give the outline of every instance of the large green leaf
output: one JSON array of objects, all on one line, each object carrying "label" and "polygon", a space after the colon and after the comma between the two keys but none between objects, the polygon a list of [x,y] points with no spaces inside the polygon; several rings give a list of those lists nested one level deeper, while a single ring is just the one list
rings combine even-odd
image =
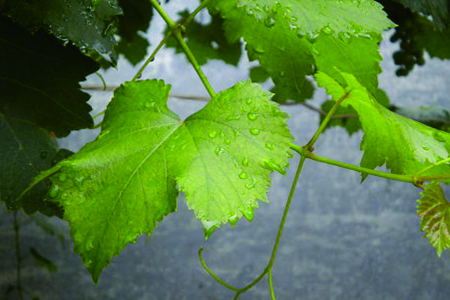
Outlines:
[{"label": "large green leaf", "polygon": [[427,185],[423,193],[421,193],[422,197],[418,202],[417,212],[421,219],[421,230],[425,232],[425,236],[429,239],[430,243],[437,251],[438,258],[440,257],[443,251],[450,248],[450,202],[446,199],[442,188],[439,183],[434,183]]},{"label": "large green leaf", "polygon": [[90,96],[80,90],[79,81],[84,81],[87,75],[96,71],[99,67],[94,61],[84,55],[73,45],[62,46],[56,38],[40,30],[34,34],[31,34],[5,17],[0,16],[0,111],[11,118],[17,116],[21,119],[25,119],[54,133],[58,136],[66,136],[73,130],[90,127],[94,124],[89,114],[91,107],[86,103]]},{"label": "large green leaf", "polygon": [[[276,100],[280,102],[290,99],[301,102],[311,97],[313,92],[312,84],[304,77],[312,74],[314,62],[311,43],[318,37],[325,35],[330,35],[343,39],[342,50],[345,52],[348,45],[344,43],[353,36],[372,34],[388,28],[393,25],[387,18],[380,5],[373,1],[294,1],[290,0],[278,1],[268,1],[264,0],[252,1],[216,0],[210,3],[211,11],[218,11],[225,20],[226,33],[229,39],[236,40],[243,37],[246,43],[246,49],[251,60],[259,60],[261,67],[268,73],[275,83]],[[366,65],[378,63],[377,57],[371,55],[365,56],[358,55],[367,61]],[[377,69],[369,72],[377,74]]]},{"label": "large green leaf", "polygon": [[295,31],[302,34],[316,34],[323,30],[337,33],[363,33],[380,32],[393,25],[387,18],[380,4],[372,0],[306,0],[302,1],[294,0],[280,0],[276,1],[268,0],[217,0],[212,3],[221,6],[226,2],[236,3],[237,6],[243,8],[247,13],[252,15],[257,19],[270,24],[274,15],[282,15]]},{"label": "large green leaf", "polygon": [[129,243],[142,233],[150,234],[159,220],[176,209],[177,190],[176,185],[184,192],[189,207],[202,222],[207,236],[224,222],[233,224],[243,216],[251,220],[258,200],[267,201],[266,194],[270,181],[269,174],[276,170],[283,173],[288,164],[289,144],[292,139],[285,122],[286,114],[278,110],[276,104],[269,101],[271,94],[248,82],[243,82],[217,95],[203,109],[183,121],[166,107],[170,88],[157,80],[126,83],[115,91],[114,97],[107,109],[100,136],[73,156],[59,165],[60,173],[52,177],[54,185],[50,194],[65,210],[64,218],[69,221],[76,252],[81,255],[86,266],[96,282],[104,266]]},{"label": "large green leaf", "polygon": [[116,43],[114,36],[116,16],[122,12],[116,0],[107,0],[91,2],[90,0],[23,0],[19,1],[15,0],[0,0],[0,14],[6,15],[10,17],[32,32],[42,28],[53,34],[57,37],[65,41],[72,41],[79,49],[95,50],[102,54],[108,55],[114,63],[117,60],[113,48]]},{"label": "large green leaf", "polygon": [[[325,73],[320,72],[315,76],[319,86],[327,88],[327,92],[336,101],[342,97],[346,99],[340,104],[344,107],[352,106],[357,112],[365,134],[361,146],[364,154],[361,162],[361,166],[373,169],[386,163],[387,168],[398,174],[414,174],[421,170],[449,157],[450,147],[450,134],[432,128],[392,112],[378,103],[374,98],[356,79],[353,75],[339,71],[340,78],[344,79],[345,83],[340,83]],[[439,175],[450,174],[450,163],[445,163],[432,168],[421,175]],[[443,179],[446,183],[450,180]]]}]

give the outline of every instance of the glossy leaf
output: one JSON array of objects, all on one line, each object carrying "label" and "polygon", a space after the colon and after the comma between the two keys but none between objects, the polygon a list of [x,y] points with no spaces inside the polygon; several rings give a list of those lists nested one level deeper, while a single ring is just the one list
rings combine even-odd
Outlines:
[{"label": "glossy leaf", "polygon": [[87,103],[90,96],[80,90],[79,81],[84,81],[88,75],[98,70],[98,65],[89,58],[83,55],[76,47],[69,45],[65,47],[58,42],[56,38],[46,33],[41,30],[32,35],[23,28],[4,17],[0,17],[0,111],[11,118],[17,115],[20,119],[25,119],[61,137],[68,135],[73,130],[90,127],[94,124],[90,115],[91,107]]},{"label": "glossy leaf", "polygon": [[387,18],[380,4],[371,0],[307,0],[303,1],[289,0],[280,0],[276,1],[268,0],[242,0],[238,1],[230,0],[216,0],[211,4],[223,7],[229,3],[235,3],[248,14],[254,16],[255,19],[270,23],[274,15],[282,15],[297,33],[304,34],[317,34],[324,29],[336,34],[348,32],[363,33],[380,32],[393,25]]},{"label": "glossy leaf", "polygon": [[0,0],[0,13],[10,17],[32,32],[42,28],[64,41],[72,41],[78,48],[88,50],[95,50],[102,54],[108,55],[114,64],[116,60],[116,56],[113,49],[116,42],[114,38],[116,18],[116,16],[122,12],[116,0],[103,0],[100,4],[98,0],[93,2],[85,0],[42,0],[38,1],[30,0]]},{"label": "glossy leaf", "polygon": [[437,256],[440,257],[443,251],[450,248],[450,203],[445,196],[442,188],[439,183],[433,183],[426,186],[426,188],[422,194],[421,192],[422,198],[418,202],[417,212],[421,219],[421,230],[425,232],[425,236],[429,239],[430,243],[437,251]]},{"label": "glossy leaf", "polygon": [[266,195],[270,180],[269,174],[276,170],[283,173],[288,164],[289,144],[292,139],[285,122],[286,116],[269,99],[272,95],[255,84],[243,82],[219,94],[201,110],[183,121],[166,107],[170,88],[158,80],[128,83],[116,90],[113,99],[107,109],[100,136],[73,156],[58,166],[60,173],[52,177],[53,185],[50,196],[65,209],[64,218],[69,221],[76,252],[81,255],[86,266],[96,282],[102,270],[128,243],[133,242],[143,233],[150,234],[159,220],[176,209],[177,185],[185,194],[189,207],[203,223],[207,237],[223,223],[229,222],[233,224],[244,215],[251,220],[258,200],[267,201]]},{"label": "glossy leaf", "polygon": [[398,2],[409,8],[413,11],[418,12],[422,14],[431,16],[435,24],[441,29],[449,27],[450,23],[450,3],[446,0],[435,0],[431,1],[427,0],[395,0]]},{"label": "glossy leaf", "polygon": [[[378,103],[370,93],[351,74],[340,72],[340,76],[345,80],[345,85],[341,84],[327,74],[319,72],[316,77],[319,86],[326,88],[328,94],[336,101],[342,97],[346,97],[341,106],[346,107],[350,106],[358,112],[364,133],[361,149],[364,153],[360,166],[373,169],[384,164],[394,173],[401,174],[414,174],[419,171],[449,157],[450,147],[450,134],[434,129],[390,111]],[[450,174],[450,162],[435,167],[420,175],[439,175]],[[444,183],[450,181],[443,178]]]},{"label": "glossy leaf", "polygon": [[14,117],[10,117],[0,111],[0,139],[1,143],[0,152],[0,201],[5,202],[7,208],[11,211],[16,211],[21,208],[29,215],[38,211],[50,216],[55,215],[62,216],[62,211],[56,204],[44,201],[45,196],[49,189],[51,184],[48,180],[40,183],[17,202],[16,199],[27,187],[35,176],[41,171],[48,169],[53,166],[56,162],[58,147],[55,138],[50,136],[48,132],[26,119],[22,118],[16,114]]}]

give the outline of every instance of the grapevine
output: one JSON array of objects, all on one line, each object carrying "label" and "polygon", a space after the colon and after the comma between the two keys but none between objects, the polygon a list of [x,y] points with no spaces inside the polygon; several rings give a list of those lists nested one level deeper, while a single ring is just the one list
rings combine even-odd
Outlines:
[{"label": "grapevine", "polygon": [[[20,208],[29,214],[39,212],[60,217],[69,223],[75,253],[80,255],[95,284],[106,266],[129,244],[143,234],[151,235],[160,221],[176,211],[178,194],[183,191],[188,206],[202,224],[206,240],[224,224],[236,225],[241,218],[252,220],[260,202],[268,202],[267,193],[273,171],[284,175],[294,152],[300,158],[267,265],[254,280],[238,289],[214,273],[202,256],[203,248],[198,251],[199,262],[210,276],[238,298],[266,277],[272,299],[276,298],[273,270],[284,229],[306,159],[361,173],[362,182],[370,176],[409,183],[422,190],[417,210],[421,221],[420,227],[439,256],[450,247],[450,207],[441,186],[450,183],[450,133],[414,121],[389,109],[389,99],[378,86],[378,76],[381,72],[379,46],[383,32],[398,25],[390,41],[401,40],[400,50],[394,54],[398,76],[406,76],[416,65],[424,65],[424,51],[433,57],[449,58],[445,49],[450,43],[433,47],[439,38],[448,43],[450,16],[425,5],[418,8],[413,2],[402,3],[370,0],[321,1],[205,0],[191,13],[180,12],[180,21],[173,21],[159,1],[83,0],[50,0],[56,4],[47,11],[29,1],[6,1],[0,1],[0,44],[4,53],[0,57],[0,133],[6,143],[0,154],[4,174],[17,175],[16,181],[1,177],[0,199],[15,216]],[[158,79],[141,79],[142,75],[164,46],[175,48],[186,57],[210,97],[205,107],[183,120],[167,106],[171,86]],[[79,82],[102,67],[116,66],[119,53],[135,65],[142,64],[136,74],[117,88],[106,110],[92,118],[89,113],[88,95],[81,91]],[[279,104],[303,103],[313,95],[314,85],[324,89],[331,100],[320,108],[321,124],[305,145],[298,145],[287,124],[288,117]],[[322,133],[331,125],[345,126],[350,134],[362,128],[364,136],[361,142],[363,156],[359,166],[316,155],[314,148]],[[219,58],[231,64],[239,60],[241,43],[245,43],[245,49],[250,60],[260,64],[249,73],[252,80],[238,82],[231,88],[216,92],[201,67],[210,58]],[[75,153],[58,149],[54,137],[64,137],[74,130],[99,127],[101,131],[97,138]],[[163,19],[167,26],[164,37],[148,56],[145,49],[150,44],[138,32],[147,30],[153,14]],[[29,170],[27,176],[19,176],[23,169],[5,159],[12,151]],[[208,12],[212,19],[210,27],[197,23],[196,18],[201,11]],[[21,258],[19,249],[17,259],[17,286],[19,297],[23,299],[20,270]],[[258,83],[269,78],[273,81],[272,91],[266,91]],[[94,126],[94,119],[103,115],[103,120]],[[20,71],[25,66],[31,70],[28,75]],[[17,249],[19,229],[15,223]],[[214,34],[203,34],[203,30],[213,30]],[[70,69],[61,65],[70,60]],[[97,72],[106,89],[105,79]],[[205,57],[200,57],[197,51],[204,51]],[[385,166],[387,171],[376,169]]]}]

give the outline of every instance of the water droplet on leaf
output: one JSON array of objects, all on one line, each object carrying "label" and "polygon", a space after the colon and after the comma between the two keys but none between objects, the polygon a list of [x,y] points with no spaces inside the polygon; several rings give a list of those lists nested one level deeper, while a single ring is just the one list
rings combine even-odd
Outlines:
[{"label": "water droplet on leaf", "polygon": [[249,113],[247,114],[248,118],[248,119],[252,120],[252,121],[257,119],[258,117],[258,115],[253,113]]},{"label": "water droplet on leaf", "polygon": [[260,130],[256,128],[252,128],[249,130],[251,134],[256,135],[260,134]]},{"label": "water droplet on leaf", "polygon": [[220,147],[216,147],[214,151],[214,153],[218,156],[224,152],[224,148]]},{"label": "water droplet on leaf", "polygon": [[217,136],[217,132],[213,130],[214,131],[210,131],[209,134],[209,135],[211,138],[215,138]]},{"label": "water droplet on leaf", "polygon": [[252,102],[252,100],[253,99],[250,98],[246,99],[246,103],[249,104],[253,103]]},{"label": "water droplet on leaf", "polygon": [[274,145],[271,143],[265,143],[265,147],[270,150],[273,150],[274,149]]},{"label": "water droplet on leaf", "polygon": [[247,174],[246,173],[242,171],[242,172],[239,173],[238,177],[241,179],[246,179],[247,178]]},{"label": "water droplet on leaf", "polygon": [[244,166],[248,166],[249,164],[249,159],[248,158],[244,158],[242,161],[242,165]]}]

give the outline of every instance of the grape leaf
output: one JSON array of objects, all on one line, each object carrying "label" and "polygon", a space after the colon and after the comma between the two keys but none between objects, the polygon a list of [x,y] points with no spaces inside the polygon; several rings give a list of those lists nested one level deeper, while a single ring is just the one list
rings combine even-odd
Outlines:
[{"label": "grape leaf", "polygon": [[[277,1],[268,1],[264,0],[252,1],[244,0],[240,1],[222,0],[211,1],[210,7],[211,11],[218,11],[225,20],[225,29],[229,39],[236,40],[243,36],[250,60],[259,60],[261,67],[270,75],[276,86],[273,90],[276,94],[275,101],[282,102],[290,99],[300,102],[311,97],[313,93],[313,87],[305,76],[312,74],[314,61],[311,51],[311,44],[317,36],[331,34],[346,39],[353,35],[368,34],[386,29],[393,25],[386,17],[379,4],[373,1],[304,1],[300,2],[291,0]],[[371,60],[371,56],[365,59]]]},{"label": "grape leaf", "polygon": [[177,185],[184,192],[189,207],[203,223],[207,237],[223,223],[229,222],[233,224],[243,216],[251,220],[258,200],[267,201],[266,194],[270,181],[269,174],[275,170],[284,173],[290,151],[289,144],[292,139],[285,122],[287,115],[279,110],[275,103],[268,101],[271,95],[255,84],[242,82],[216,96],[204,108],[183,121],[166,107],[170,86],[164,85],[163,81],[149,80],[127,83],[115,91],[113,99],[107,109],[100,134],[97,139],[68,159],[59,164],[60,173],[52,177],[53,185],[50,195],[53,200],[61,204],[65,211],[64,218],[69,221],[76,252],[82,256],[84,263],[96,282],[102,270],[128,243],[134,242],[141,233],[150,234],[159,220],[176,209]]},{"label": "grape leaf", "polygon": [[[12,0],[0,0],[0,14],[6,15],[10,17],[32,32],[34,32],[41,28],[43,28],[63,41],[72,41],[78,48],[82,49],[95,50],[102,54],[108,55],[114,64],[117,58],[113,48],[116,43],[114,36],[116,16],[122,12],[116,0],[104,0],[100,3],[97,1],[93,2],[84,0],[24,0],[20,1]],[[94,3],[95,9],[92,8]]]},{"label": "grape leaf", "polygon": [[118,21],[119,19],[117,34],[120,38],[120,40],[115,49],[116,49],[117,54],[123,54],[124,56],[131,64],[136,65],[145,58],[149,44],[148,40],[140,35],[139,32],[145,33],[148,29],[153,15],[153,8],[149,0],[118,0],[118,2],[123,11],[123,15],[118,16]]},{"label": "grape leaf", "polygon": [[374,94],[378,86],[378,81],[377,77],[382,71],[379,63],[382,58],[378,50],[378,44],[381,39],[380,35],[376,34],[372,37],[370,36],[366,37],[350,36],[346,38],[338,38],[332,35],[319,35],[313,45],[313,52],[316,65],[318,70],[328,74],[334,78],[343,85],[344,78],[340,78],[339,71],[353,74],[362,85],[367,88],[370,93]]},{"label": "grape leaf", "polygon": [[[394,173],[401,174],[414,174],[425,168],[449,157],[450,147],[450,134],[434,129],[392,112],[378,103],[370,93],[351,74],[340,72],[340,76],[345,82],[344,86],[326,73],[318,72],[316,79],[319,85],[326,88],[327,92],[336,101],[342,97],[346,99],[340,104],[344,107],[352,106],[358,113],[364,134],[361,149],[364,153],[360,166],[373,169],[384,164]],[[439,165],[420,175],[437,175],[450,174],[450,163]],[[441,180],[445,182],[450,182],[449,178]]]},{"label": "grape leaf", "polygon": [[443,251],[450,248],[450,202],[446,199],[442,188],[440,184],[435,182],[427,185],[423,193],[421,193],[422,197],[418,202],[417,212],[421,219],[421,230],[426,232],[424,236],[428,238],[430,243],[437,251],[437,256],[440,257]]},{"label": "grape leaf", "polygon": [[398,2],[411,9],[412,11],[421,13],[428,16],[432,16],[434,22],[440,29],[447,28],[450,23],[450,3],[446,0],[432,0],[434,1],[426,0],[395,0]]},{"label": "grape leaf", "polygon": [[58,147],[55,138],[50,136],[47,131],[26,119],[22,118],[17,114],[12,118],[0,111],[0,139],[1,143],[0,154],[0,201],[4,201],[9,211],[16,211],[21,208],[28,214],[31,214],[39,211],[49,216],[54,215],[62,216],[62,212],[58,206],[54,203],[44,201],[45,196],[51,185],[49,181],[47,180],[37,185],[18,201],[14,200],[27,188],[33,177],[37,175],[40,171],[48,169],[54,165],[57,155]]},{"label": "grape leaf", "polygon": [[247,14],[253,15],[255,19],[261,20],[270,24],[272,19],[275,14],[282,15],[289,22],[291,26],[297,33],[306,34],[316,34],[323,30],[337,33],[363,33],[380,32],[393,25],[386,16],[380,4],[371,0],[340,0],[336,1],[324,0],[306,0],[302,1],[292,0],[280,0],[276,1],[268,0],[217,0],[211,5],[223,5],[222,2],[236,2],[236,5],[245,10]]},{"label": "grape leaf", "polygon": [[313,71],[312,64],[314,63],[311,51],[311,43],[305,38],[299,38],[294,30],[290,30],[282,15],[276,14],[274,23],[267,26],[248,14],[243,8],[235,7],[229,3],[223,3],[227,5],[214,7],[214,9],[221,9],[221,15],[225,20],[224,26],[227,37],[232,41],[238,41],[242,36],[246,43],[246,48],[248,56],[251,61],[258,60],[262,69],[270,76],[275,84],[275,91],[276,95],[274,100],[278,102],[283,102],[290,99],[300,102],[312,97],[313,93],[313,88],[311,84],[304,76],[311,75]]},{"label": "grape leaf", "polygon": [[73,45],[62,46],[55,37],[41,30],[32,35],[17,24],[13,23],[6,17],[0,16],[0,111],[13,118],[17,113],[21,119],[26,119],[33,123],[50,131],[61,137],[68,135],[71,130],[86,128],[93,126],[93,120],[89,114],[91,107],[86,103],[90,96],[80,90],[79,81],[84,81],[87,75],[96,71],[99,65],[84,55]]},{"label": "grape leaf", "polygon": [[[241,55],[241,44],[239,40],[230,42],[225,38],[224,31],[222,28],[223,20],[219,15],[212,15],[210,24],[204,25],[194,20],[187,26],[186,34],[183,35],[187,40],[187,44],[195,55],[199,64],[202,65],[206,64],[209,59],[218,59],[223,61],[228,64],[236,66],[239,62]],[[178,42],[174,39],[170,39],[167,43],[168,48],[169,47],[175,48],[177,53],[184,53]],[[182,20],[187,18],[189,15],[189,11],[184,11],[178,14],[182,17]],[[165,30],[168,32],[169,28]],[[184,23],[182,21],[178,23]]]}]

